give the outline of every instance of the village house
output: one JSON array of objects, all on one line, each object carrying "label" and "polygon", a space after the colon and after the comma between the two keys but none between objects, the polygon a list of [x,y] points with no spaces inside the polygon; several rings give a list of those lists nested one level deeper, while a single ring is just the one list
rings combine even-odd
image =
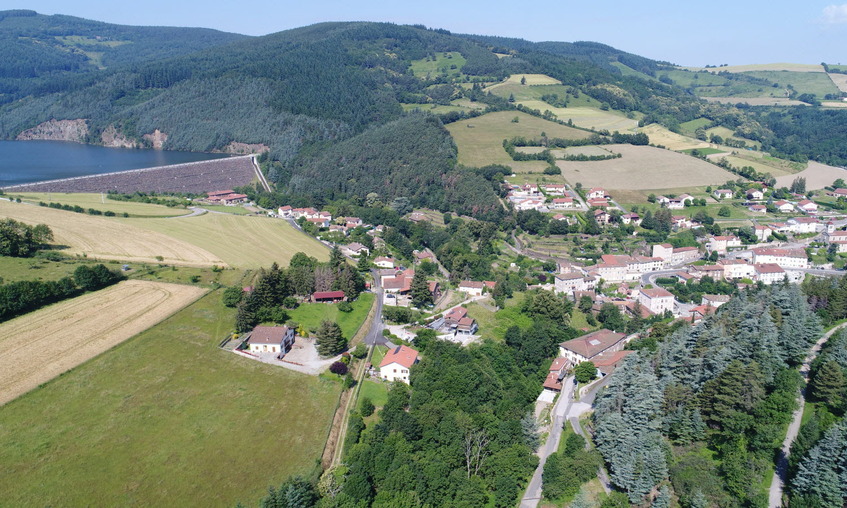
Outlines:
[{"label": "village house", "polygon": [[348,228],[344,226],[338,225],[330,225],[329,228],[329,232],[332,233],[339,233],[345,236],[349,235],[348,234]]},{"label": "village house", "polygon": [[280,358],[292,349],[295,338],[295,333],[294,329],[287,326],[256,326],[250,333],[247,343],[250,352],[255,354],[264,353],[277,353],[277,357]]},{"label": "village house", "polygon": [[645,272],[660,270],[664,267],[664,261],[660,258],[654,257],[619,255],[601,255],[601,262],[589,268],[589,275],[597,279],[601,278],[608,282],[634,281],[641,277]]},{"label": "village house", "polygon": [[291,216],[293,208],[289,205],[284,205],[286,206],[280,206],[277,211],[279,216],[287,218]]},{"label": "village house", "polygon": [[458,291],[466,293],[472,296],[481,296],[485,287],[484,282],[474,281],[461,281],[458,286]]},{"label": "village house", "polygon": [[628,213],[620,216],[621,222],[624,224],[632,224],[637,226],[641,224],[642,220],[640,216],[636,213]]},{"label": "village house", "polygon": [[717,261],[718,265],[723,267],[723,279],[732,280],[746,278],[752,279],[755,275],[755,271],[754,267],[742,259],[721,259]]},{"label": "village house", "polygon": [[330,222],[328,219],[319,217],[317,218],[307,218],[306,221],[315,225],[316,227],[321,228],[327,228],[330,226]]},{"label": "village house", "polygon": [[763,247],[752,250],[752,264],[776,264],[785,269],[804,269],[809,268],[809,262],[805,251],[801,249],[793,249],[767,248]]},{"label": "village house", "polygon": [[786,273],[784,269],[778,265],[773,263],[754,264],[755,272],[755,280],[768,285],[780,282],[786,279]]},{"label": "village house", "polygon": [[725,274],[725,270],[723,265],[713,264],[715,265],[698,265],[700,266],[693,265],[689,267],[689,273],[699,280],[706,276],[710,277],[714,280],[722,280]]},{"label": "village house", "polygon": [[715,313],[716,308],[708,305],[702,305],[691,308],[689,312],[690,312],[689,319],[692,324],[698,323],[704,319],[707,316]]},{"label": "village house", "polygon": [[555,391],[561,391],[562,385],[562,381],[567,373],[568,362],[566,358],[561,357],[557,357],[553,362],[549,368],[548,375],[543,385],[544,388]]},{"label": "village house", "polygon": [[674,248],[669,244],[655,244],[652,248],[652,256],[664,260],[666,266],[675,266],[690,263],[700,259],[700,251],[695,247],[686,247]]},{"label": "village house", "polygon": [[843,188],[838,188],[834,190],[827,192],[827,195],[838,198],[847,198],[847,189]]},{"label": "village house", "polygon": [[759,242],[766,242],[771,235],[772,235],[773,231],[770,227],[761,225],[754,225],[753,230],[756,237]]},{"label": "village house", "polygon": [[635,296],[635,300],[655,314],[662,314],[666,311],[674,312],[674,295],[663,288],[657,288],[647,289],[641,288]]},{"label": "village house", "polygon": [[605,199],[607,196],[606,191],[602,188],[592,188],[588,191],[585,198],[589,200],[594,199]]},{"label": "village house", "polygon": [[409,376],[410,370],[419,360],[418,351],[404,345],[400,345],[388,351],[383,358],[379,366],[379,373],[381,378],[389,382],[400,381],[409,384]]},{"label": "village house", "polygon": [[762,200],[764,197],[764,193],[759,189],[751,189],[746,192],[746,198],[749,200]]},{"label": "village house", "polygon": [[374,265],[379,268],[383,268],[388,269],[395,268],[397,261],[393,258],[381,256],[377,257],[373,260]]},{"label": "village house", "polygon": [[597,369],[598,377],[604,377],[610,374],[623,363],[624,359],[629,355],[634,353],[634,351],[624,350],[618,351],[608,351],[601,353],[595,357],[592,361]]},{"label": "village house", "polygon": [[551,204],[550,202],[549,208],[554,209],[569,209],[574,207],[574,202],[573,198],[569,197],[564,197],[560,198],[556,198],[552,199]]},{"label": "village house", "polygon": [[796,207],[800,210],[808,214],[815,214],[818,210],[818,205],[810,200],[805,199],[798,202]]},{"label": "village house", "polygon": [[773,231],[781,234],[785,234],[794,231],[794,227],[788,223],[780,222],[776,222],[772,223],[767,224]]},{"label": "village house", "polygon": [[478,326],[474,318],[466,317],[460,319],[455,329],[455,334],[467,335],[471,335],[475,334],[478,329]]},{"label": "village house", "polygon": [[712,192],[715,198],[719,200],[721,199],[725,199],[732,198],[733,196],[733,192],[729,189],[718,189]]},{"label": "village house", "polygon": [[602,329],[559,344],[559,356],[565,358],[571,367],[586,361],[590,361],[597,357],[600,353],[619,351],[623,349],[626,343],[626,335],[622,333],[617,333],[607,329]]},{"label": "village house", "polygon": [[792,212],[794,208],[792,204],[787,201],[783,200],[780,200],[773,202],[773,206],[777,209],[778,212],[783,213],[788,213]]},{"label": "village house", "polygon": [[358,227],[364,225],[361,219],[357,217],[343,217],[338,220],[349,228],[353,228]]},{"label": "village house", "polygon": [[797,217],[789,219],[787,222],[793,233],[798,234],[803,234],[821,232],[825,230],[825,225],[818,220],[818,218],[805,216],[803,217]]},{"label": "village house", "polygon": [[593,290],[596,285],[596,279],[592,277],[588,277],[579,272],[570,272],[562,274],[557,274],[555,277],[555,292],[558,293],[572,294],[577,291],[586,291]]},{"label": "village house", "polygon": [[717,308],[726,303],[730,300],[730,295],[715,295],[703,294],[701,301],[701,305],[711,306],[712,307]]},{"label": "village house", "polygon": [[543,184],[542,187],[545,193],[549,195],[565,195],[565,184]]},{"label": "village house", "polygon": [[730,248],[741,247],[741,240],[737,237],[733,235],[726,235],[724,236],[714,236],[710,237],[706,245],[706,247],[709,252],[717,252],[724,255]]},{"label": "village house", "polygon": [[605,210],[601,209],[596,209],[593,213],[594,218],[598,225],[607,225],[610,220],[610,216]]},{"label": "village house", "polygon": [[228,205],[233,205],[245,202],[248,200],[248,195],[236,193],[232,190],[224,190],[222,191],[218,191],[208,192],[206,200],[207,202]]},{"label": "village house", "polygon": [[341,246],[341,251],[344,255],[352,257],[357,256],[364,255],[368,255],[370,251],[367,247],[357,242],[354,242],[346,245]]},{"label": "village house", "polygon": [[587,199],[587,204],[589,208],[608,208],[610,205],[607,199],[600,198]]},{"label": "village house", "polygon": [[444,315],[444,324],[451,328],[455,328],[459,324],[462,319],[466,318],[468,312],[465,307],[459,306],[452,309]]},{"label": "village house", "polygon": [[847,252],[847,231],[834,231],[831,233],[827,233],[825,236],[827,245],[836,245],[836,252],[841,253]]},{"label": "village house", "polygon": [[573,223],[572,222],[571,218],[568,216],[561,214],[556,214],[551,218],[554,220],[560,221],[564,221],[569,224]]},{"label": "village house", "polygon": [[524,200],[516,201],[514,205],[515,209],[519,211],[534,210],[538,210],[545,206],[545,202],[541,199],[526,199]]},{"label": "village house", "polygon": [[767,209],[766,205],[758,204],[753,204],[748,207],[748,210],[755,213],[766,213]]},{"label": "village house", "polygon": [[417,264],[426,260],[431,262],[435,262],[435,257],[431,252],[427,251],[420,251],[414,250],[413,255]]},{"label": "village house", "polygon": [[[408,295],[410,294],[412,281],[415,274],[415,270],[410,268],[403,271],[399,271],[389,274],[381,276],[381,283],[384,293],[384,304],[391,306],[407,306],[411,304],[411,300]],[[441,289],[440,284],[435,280],[428,281],[429,289],[433,296],[433,301],[437,300],[441,294]]]}]

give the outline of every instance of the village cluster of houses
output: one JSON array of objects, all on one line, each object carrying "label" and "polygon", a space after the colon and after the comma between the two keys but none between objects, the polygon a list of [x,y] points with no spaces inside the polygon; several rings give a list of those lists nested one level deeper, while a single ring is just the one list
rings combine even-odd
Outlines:
[{"label": "village cluster of houses", "polygon": [[527,183],[522,185],[514,185],[507,182],[505,185],[508,191],[507,198],[517,211],[528,210],[536,210],[542,212],[547,212],[555,210],[581,210],[583,207],[573,191],[569,190],[564,184],[544,184],[540,185]]},{"label": "village cluster of houses", "polygon": [[[804,198],[798,194],[799,200],[792,202],[785,200],[776,200],[770,204],[780,213],[791,213],[796,210],[811,215],[815,215],[818,211],[818,205],[812,201]],[[744,194],[746,201],[744,204],[750,211],[758,213],[766,213],[768,208],[764,201],[769,188],[763,186],[762,187],[748,189]],[[717,189],[713,191],[713,196],[719,200],[733,198],[734,192],[729,189]]]}]

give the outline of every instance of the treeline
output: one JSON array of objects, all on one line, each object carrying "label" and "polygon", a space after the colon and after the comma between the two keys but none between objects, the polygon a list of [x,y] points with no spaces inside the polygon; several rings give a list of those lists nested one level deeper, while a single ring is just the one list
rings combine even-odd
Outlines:
[{"label": "treeline", "polygon": [[[631,503],[666,502],[675,494],[683,506],[754,506],[767,502],[767,492],[761,487],[772,465],[797,402],[796,395],[802,381],[795,368],[821,333],[820,321],[797,286],[778,286],[743,292],[697,326],[680,328],[659,342],[655,354],[644,350],[629,356],[597,399],[594,421],[596,443],[610,469],[612,482],[627,494]],[[717,462],[702,458],[706,447]]]},{"label": "treeline", "polygon": [[235,327],[238,332],[246,332],[262,322],[285,323],[289,317],[284,308],[295,308],[299,302],[294,296],[308,297],[317,291],[341,290],[350,301],[356,299],[365,288],[365,283],[361,274],[352,266],[348,264],[338,248],[332,250],[329,263],[321,263],[301,252],[296,253],[292,258],[288,269],[281,269],[275,262],[269,270],[261,269],[251,291],[244,292],[241,287],[231,287],[224,291],[223,300],[225,305],[237,308]]},{"label": "treeline", "polygon": [[74,272],[73,277],[64,277],[56,281],[22,281],[8,283],[0,286],[0,322],[5,321],[13,317],[33,311],[43,306],[77,296],[86,291],[93,291],[113,284],[125,278],[120,273],[110,270],[102,264],[93,266],[81,265]]},{"label": "treeline", "polygon": [[23,257],[28,257],[32,256],[49,242],[53,240],[53,234],[51,229],[45,224],[40,224],[33,226],[20,222],[10,218],[0,219],[0,256]]},{"label": "treeline", "polygon": [[760,111],[754,110],[750,113],[766,130],[746,130],[740,133],[745,137],[761,142],[774,156],[793,161],[804,162],[811,159],[828,164],[839,166],[847,165],[847,112],[836,110],[800,106],[775,110]]}]

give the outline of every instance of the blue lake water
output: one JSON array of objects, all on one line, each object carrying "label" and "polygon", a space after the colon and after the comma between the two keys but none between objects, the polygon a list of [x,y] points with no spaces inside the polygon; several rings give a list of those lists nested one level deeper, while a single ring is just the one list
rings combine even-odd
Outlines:
[{"label": "blue lake water", "polygon": [[49,180],[160,166],[228,157],[228,154],[216,154],[189,152],[166,151],[147,149],[131,149],[113,148],[58,141],[0,141],[0,187]]}]

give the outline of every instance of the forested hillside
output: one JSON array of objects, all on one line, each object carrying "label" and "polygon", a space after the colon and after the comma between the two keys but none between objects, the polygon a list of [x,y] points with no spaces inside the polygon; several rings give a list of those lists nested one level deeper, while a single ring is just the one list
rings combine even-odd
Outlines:
[{"label": "forested hillside", "polygon": [[654,354],[646,350],[630,356],[595,403],[596,443],[609,466],[612,480],[636,504],[655,498],[654,503],[667,502],[674,493],[684,506],[759,506],[767,503],[767,493],[763,486],[769,485],[774,459],[796,405],[795,398],[802,381],[795,368],[821,332],[820,320],[805,302],[805,298],[797,286],[783,286],[749,291],[720,308],[717,314],[694,328],[684,327],[665,339]]},{"label": "forested hillside", "polygon": [[137,27],[117,25],[60,15],[47,16],[26,10],[0,11],[0,104],[33,94],[64,91],[76,83],[84,83],[79,75],[102,69],[164,59],[239,40],[247,36],[200,28],[155,27]]}]

